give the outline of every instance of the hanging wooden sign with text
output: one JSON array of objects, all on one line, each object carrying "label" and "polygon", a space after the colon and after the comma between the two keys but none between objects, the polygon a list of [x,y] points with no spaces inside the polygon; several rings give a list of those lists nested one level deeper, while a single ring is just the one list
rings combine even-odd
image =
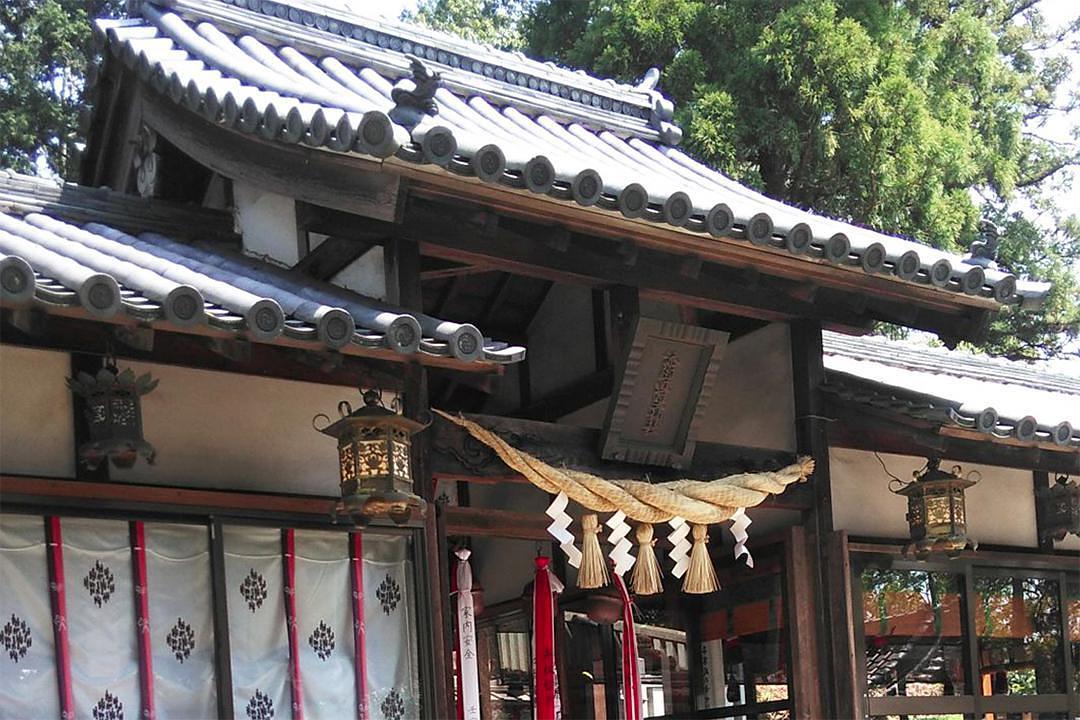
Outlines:
[{"label": "hanging wooden sign with text", "polygon": [[624,363],[617,370],[615,387],[601,439],[601,454],[604,459],[681,468],[689,465],[694,452],[697,427],[703,419],[715,382],[719,362],[728,341],[728,333],[689,325],[639,317]]}]

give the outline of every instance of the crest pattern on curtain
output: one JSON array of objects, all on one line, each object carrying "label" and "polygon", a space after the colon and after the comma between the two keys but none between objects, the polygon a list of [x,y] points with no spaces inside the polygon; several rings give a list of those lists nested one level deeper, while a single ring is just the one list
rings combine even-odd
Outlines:
[{"label": "crest pattern on curtain", "polygon": [[[0,516],[0,645],[0,718],[65,717],[98,720],[218,716],[216,659],[214,598],[211,539],[208,526],[4,514]],[[357,717],[366,720],[402,720],[420,715],[413,581],[408,537],[400,536],[228,525],[219,539],[225,560],[224,604],[227,616],[234,716],[254,720]]]}]

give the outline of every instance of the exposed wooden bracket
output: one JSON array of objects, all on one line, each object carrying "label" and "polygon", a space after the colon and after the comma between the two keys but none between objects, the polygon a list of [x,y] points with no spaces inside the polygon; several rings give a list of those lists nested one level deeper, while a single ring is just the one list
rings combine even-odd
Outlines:
[{"label": "exposed wooden bracket", "polygon": [[328,281],[374,247],[374,242],[331,236],[309,252],[292,268],[292,272],[299,273],[318,280]]},{"label": "exposed wooden bracket", "polygon": [[450,263],[445,266],[421,271],[420,276],[422,282],[482,273],[491,271],[493,268],[487,265],[467,264]]}]

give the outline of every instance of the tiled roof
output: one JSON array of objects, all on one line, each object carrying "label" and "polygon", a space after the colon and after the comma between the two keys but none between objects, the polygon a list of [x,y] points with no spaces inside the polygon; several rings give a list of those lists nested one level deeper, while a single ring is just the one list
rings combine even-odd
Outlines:
[{"label": "tiled roof", "polygon": [[[163,0],[162,4],[142,3],[139,18],[97,22],[102,41],[156,91],[216,124],[275,141],[434,165],[493,184],[517,187],[585,206],[596,205],[629,218],[652,220],[709,236],[734,238],[815,261],[1007,303],[1038,303],[1047,290],[1046,284],[1020,281],[1005,271],[970,263],[958,256],[787,206],[741,185],[699,163],[674,147],[679,132],[670,124],[671,106],[647,83],[637,88],[608,82],[406,26],[344,15],[301,3],[270,0]],[[390,95],[396,83],[410,76],[409,52],[445,77],[434,98],[438,111],[409,129],[390,119],[396,106]]]},{"label": "tiled roof", "polygon": [[827,332],[823,336],[824,360],[827,376],[825,391],[843,400],[928,421],[971,429],[993,436],[1035,443],[1042,442],[1080,449],[1080,377],[1043,372],[1025,363],[973,356],[940,348],[920,347],[876,337],[853,337]]},{"label": "tiled roof", "polygon": [[[404,354],[419,353],[456,358],[460,361],[505,363],[523,360],[525,349],[485,339],[475,326],[446,321],[412,312],[277,268],[255,259],[215,248],[214,243],[190,244],[151,231],[132,234],[113,227],[124,213],[99,209],[100,215],[114,219],[110,225],[87,219],[95,212],[79,205],[80,196],[96,198],[100,208],[103,193],[9,174],[0,175],[0,300],[5,307],[34,306],[48,310],[52,306],[79,306],[90,318],[109,319],[125,314],[141,322],[164,321],[179,330],[205,324],[264,343],[282,336],[310,343],[312,347],[339,350],[351,344]],[[51,185],[57,198],[63,196],[65,203],[49,203],[46,188]],[[114,204],[122,210],[129,201],[120,197]],[[81,219],[71,223],[71,214]],[[122,224],[131,229],[131,219]]]}]

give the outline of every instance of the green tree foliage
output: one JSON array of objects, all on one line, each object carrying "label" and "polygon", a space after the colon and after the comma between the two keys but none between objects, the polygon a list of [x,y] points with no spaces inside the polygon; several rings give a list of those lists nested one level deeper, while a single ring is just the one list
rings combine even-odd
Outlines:
[{"label": "green tree foliage", "polygon": [[[1080,23],[1053,29],[1043,18],[1036,0],[621,0],[542,0],[521,3],[521,29],[530,55],[632,82],[653,65],[664,69],[660,88],[676,102],[678,122],[685,131],[684,145],[699,159],[740,180],[795,205],[924,242],[952,252],[964,252],[977,237],[980,220],[994,220],[1004,231],[999,258],[1011,271],[1055,282],[1047,307],[1039,313],[1004,311],[992,323],[983,349],[1018,359],[1060,355],[1080,334],[1080,291],[1076,277],[1080,224],[1046,205],[1045,189],[1080,160],[1077,145],[1046,140],[1031,130],[1052,114],[1076,108],[1076,97],[1061,100],[1070,69],[1066,51],[1078,42]],[[485,0],[425,0],[424,6],[449,31],[469,25],[469,13],[454,15],[453,9],[485,7]],[[1053,222],[1031,220],[1033,203]]]},{"label": "green tree foliage", "polygon": [[419,0],[416,11],[405,11],[401,19],[505,50],[521,50],[526,42],[519,28],[526,4],[520,0]]},{"label": "green tree foliage", "polygon": [[5,0],[0,6],[0,162],[3,166],[26,172],[32,172],[42,166],[63,176],[67,168],[69,144],[77,139],[78,113],[82,105],[85,71],[93,56],[90,19],[114,13],[118,0]]}]

